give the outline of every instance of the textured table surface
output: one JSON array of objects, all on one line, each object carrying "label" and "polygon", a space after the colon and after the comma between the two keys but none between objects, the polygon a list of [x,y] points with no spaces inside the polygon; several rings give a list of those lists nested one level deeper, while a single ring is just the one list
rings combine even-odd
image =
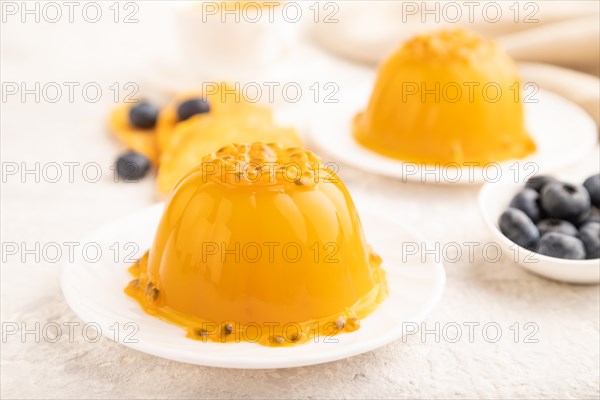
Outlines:
[{"label": "textured table surface", "polygon": [[[5,335],[9,325],[34,330],[36,325],[81,323],[65,303],[59,286],[60,262],[51,262],[49,253],[37,260],[30,254],[9,255],[3,247],[2,274],[2,311],[1,398],[524,398],[599,398],[599,287],[562,284],[531,275],[512,263],[508,255],[496,263],[486,263],[479,251],[472,262],[464,252],[458,261],[446,263],[447,283],[444,296],[423,327],[432,330],[454,322],[463,327],[462,336],[454,343],[442,337],[414,335],[371,352],[342,361],[309,367],[275,370],[227,370],[182,364],[139,353],[104,338],[94,343],[84,340],[80,325],[54,343],[51,333],[36,339],[35,334]],[[40,82],[97,82],[106,92],[98,103],[62,100],[56,103],[12,97],[2,101],[1,144],[3,179],[1,195],[2,243],[30,247],[77,242],[83,235],[103,223],[158,201],[151,178],[136,184],[114,184],[109,166],[121,150],[105,131],[106,112],[113,103],[109,86],[115,82],[137,81],[143,89],[162,82],[177,80],[170,71],[179,65],[165,61],[179,56],[172,48],[174,25],[157,7],[141,7],[140,24],[126,25],[110,23],[2,24],[2,82]],[[371,175],[340,165],[340,174],[357,200],[373,205],[435,243],[491,242],[475,205],[479,186],[436,186],[406,183]],[[339,99],[343,99],[343,88],[370,71],[335,61],[308,46],[298,46],[287,62],[304,68],[280,68],[273,79],[336,82],[340,85]],[[33,168],[37,161],[43,166],[58,162],[66,175],[65,162],[79,162],[72,183],[65,174],[57,183],[50,183],[47,175],[36,182],[35,175],[6,175],[6,167]],[[100,164],[103,176],[95,184],[82,179],[80,166],[93,162]],[[495,344],[480,329],[486,323],[496,323],[503,332]],[[598,166],[597,148],[577,168]],[[478,323],[471,341],[466,324]],[[308,105],[302,117],[311,118]],[[520,335],[515,341],[516,322]]]}]

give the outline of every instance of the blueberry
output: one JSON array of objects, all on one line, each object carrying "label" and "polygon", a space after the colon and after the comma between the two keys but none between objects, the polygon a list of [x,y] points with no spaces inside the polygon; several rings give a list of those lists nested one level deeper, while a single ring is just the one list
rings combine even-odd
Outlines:
[{"label": "blueberry", "polygon": [[555,178],[549,176],[539,175],[538,176],[534,176],[530,178],[526,181],[525,187],[528,188],[532,189],[540,193],[542,189],[546,184],[551,183],[557,182],[559,181]]},{"label": "blueberry", "polygon": [[501,231],[506,237],[520,246],[529,249],[534,249],[539,239],[539,232],[536,226],[524,212],[515,208],[509,208],[499,217],[499,226]]},{"label": "blueberry", "polygon": [[546,184],[541,193],[541,204],[544,211],[552,218],[563,219],[571,221],[576,221],[579,216],[586,213],[590,210],[590,197],[586,189],[582,186],[558,182]]},{"label": "blueberry", "polygon": [[600,174],[596,174],[589,177],[584,181],[583,185],[586,189],[590,195],[591,201],[596,207],[600,207]]},{"label": "blueberry", "polygon": [[184,121],[195,115],[210,112],[210,106],[208,101],[202,98],[193,98],[180,103],[177,109],[177,114],[179,121]]},{"label": "blueberry", "polygon": [[586,250],[586,254],[588,259],[593,259],[600,258],[600,223],[596,222],[589,222],[580,228],[579,235],[580,238],[584,244]]},{"label": "blueberry", "polygon": [[596,222],[600,223],[600,210],[596,207],[592,206],[588,212],[581,215],[578,218],[575,222],[578,228],[584,225],[589,222]]},{"label": "blueberry", "polygon": [[509,207],[520,209],[522,211],[534,222],[540,221],[541,216],[541,212],[539,204],[539,194],[534,189],[526,188],[517,194],[511,201]]},{"label": "blueberry", "polygon": [[116,163],[117,172],[120,177],[129,180],[137,180],[142,178],[146,175],[150,168],[150,160],[142,154],[133,151],[129,151],[119,157]]},{"label": "blueberry", "polygon": [[584,245],[582,241],[575,237],[556,232],[550,232],[541,237],[537,250],[538,253],[552,257],[567,259],[572,259],[576,260],[585,258],[586,254]]},{"label": "blueberry", "polygon": [[571,236],[577,236],[578,232],[577,228],[571,223],[567,221],[556,219],[544,219],[537,224],[538,229],[542,236],[547,233],[554,232],[565,234]]},{"label": "blueberry", "polygon": [[159,113],[159,109],[154,105],[146,101],[141,101],[141,102],[132,107],[129,111],[129,121],[132,126],[139,129],[151,129],[155,127]]}]

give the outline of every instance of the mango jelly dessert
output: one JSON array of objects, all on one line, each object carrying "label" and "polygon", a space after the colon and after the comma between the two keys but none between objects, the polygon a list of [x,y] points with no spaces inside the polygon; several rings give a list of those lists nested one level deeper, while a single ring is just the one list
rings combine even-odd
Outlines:
[{"label": "mango jelly dessert", "polygon": [[256,142],[251,144],[232,144],[204,157],[201,163],[180,180],[168,199],[151,249],[129,270],[134,277],[125,290],[147,313],[185,328],[189,338],[206,341],[227,342],[253,342],[270,346],[282,346],[305,342],[318,335],[322,339],[326,336],[359,329],[361,319],[372,312],[388,293],[380,258],[366,243],[357,211],[345,186],[335,174],[324,166],[314,154],[301,148]]},{"label": "mango jelly dessert", "polygon": [[293,128],[280,127],[274,121],[270,109],[250,104],[237,112],[196,116],[178,124],[173,131],[168,144],[161,155],[157,181],[158,190],[162,193],[168,193],[186,172],[201,162],[204,156],[230,143],[248,143],[256,141],[279,143],[286,146],[300,145],[301,141]]},{"label": "mango jelly dessert", "polygon": [[483,164],[524,157],[534,152],[537,147],[525,129],[522,103],[520,97],[520,81],[516,66],[509,56],[492,42],[465,30],[450,30],[415,37],[406,43],[386,60],[380,68],[372,94],[366,110],[355,117],[353,123],[353,133],[356,140],[362,145],[385,156],[405,161],[432,164],[457,164],[474,163]]}]

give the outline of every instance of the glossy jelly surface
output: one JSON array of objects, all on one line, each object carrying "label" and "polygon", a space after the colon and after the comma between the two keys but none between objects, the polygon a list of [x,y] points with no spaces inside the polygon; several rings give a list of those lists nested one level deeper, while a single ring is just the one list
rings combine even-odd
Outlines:
[{"label": "glossy jelly surface", "polygon": [[190,338],[223,342],[248,341],[273,346],[289,345],[304,342],[316,335],[330,335],[359,329],[361,318],[371,313],[385,297],[387,289],[380,258],[366,243],[358,214],[347,190],[336,174],[324,166],[314,154],[301,148],[256,142],[252,144],[230,145],[204,157],[203,162],[185,176],[170,195],[152,247],[130,270],[135,277],[125,291],[135,298],[147,312],[186,328]]},{"label": "glossy jelly surface", "polygon": [[362,145],[385,156],[411,162],[431,164],[455,164],[476,163],[483,164],[517,158],[522,158],[534,152],[537,147],[525,129],[519,77],[516,66],[507,54],[492,42],[465,30],[450,30],[416,37],[406,43],[386,60],[379,70],[377,79],[367,109],[356,116],[353,123],[354,137]]}]

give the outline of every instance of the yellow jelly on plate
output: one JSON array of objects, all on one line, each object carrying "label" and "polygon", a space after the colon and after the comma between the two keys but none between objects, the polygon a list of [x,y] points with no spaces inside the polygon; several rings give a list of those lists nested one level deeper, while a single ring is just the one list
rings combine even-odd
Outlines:
[{"label": "yellow jelly on plate", "polygon": [[345,186],[333,172],[325,167],[314,154],[301,148],[256,142],[252,144],[233,144],[207,156],[179,182],[168,198],[152,247],[130,270],[135,278],[126,289],[126,293],[135,298],[146,312],[185,328],[189,338],[222,342],[252,342],[272,346],[288,345],[305,342],[316,335],[332,335],[359,329],[361,319],[373,311],[386,295],[387,289],[380,258],[367,245],[356,209]]},{"label": "yellow jelly on plate", "polygon": [[472,163],[483,164],[528,156],[536,150],[535,144],[525,129],[522,100],[520,96],[520,80],[515,64],[508,55],[494,43],[466,30],[449,30],[415,37],[390,56],[379,69],[377,79],[367,109],[356,116],[353,125],[355,139],[362,145],[382,155],[405,161],[430,164],[459,164]]}]

